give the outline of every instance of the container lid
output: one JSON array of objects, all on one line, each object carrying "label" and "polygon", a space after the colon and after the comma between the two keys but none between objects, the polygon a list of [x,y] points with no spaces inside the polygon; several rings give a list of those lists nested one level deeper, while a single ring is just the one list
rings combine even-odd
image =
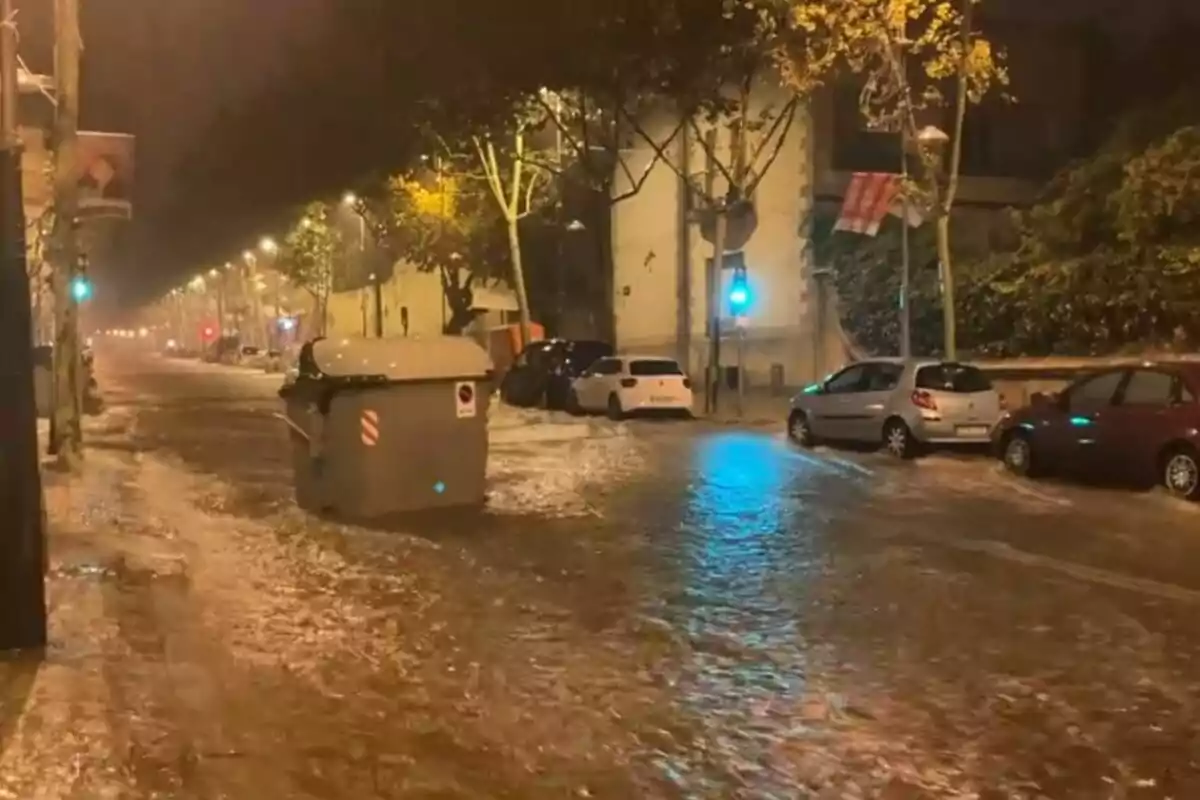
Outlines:
[{"label": "container lid", "polygon": [[492,363],[486,351],[471,338],[458,336],[376,338],[346,337],[320,339],[312,343],[312,355],[316,366],[324,375],[334,378],[363,376],[378,377],[397,382],[475,377],[484,378],[492,368]]}]

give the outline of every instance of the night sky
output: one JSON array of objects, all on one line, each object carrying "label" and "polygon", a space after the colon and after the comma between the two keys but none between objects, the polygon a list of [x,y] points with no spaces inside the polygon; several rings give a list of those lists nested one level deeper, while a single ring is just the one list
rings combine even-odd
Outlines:
[{"label": "night sky", "polygon": [[[264,232],[282,225],[290,208],[319,192],[334,192],[367,174],[401,164],[409,151],[403,136],[405,87],[431,88],[455,68],[444,60],[481,34],[465,25],[471,0],[392,0],[387,21],[357,42],[335,18],[333,8],[365,10],[381,0],[82,0],[85,48],[82,128],[133,132],[138,138],[137,216],[118,263],[106,265],[107,298],[122,306],[134,305],[174,285],[204,264],[229,259]],[[1174,13],[1196,12],[1197,0],[1053,0],[1005,0],[1064,21],[1089,16],[1136,46],[1144,42]],[[38,71],[50,71],[51,0],[18,0],[23,56]],[[388,117],[386,130],[374,131],[372,115]]]}]

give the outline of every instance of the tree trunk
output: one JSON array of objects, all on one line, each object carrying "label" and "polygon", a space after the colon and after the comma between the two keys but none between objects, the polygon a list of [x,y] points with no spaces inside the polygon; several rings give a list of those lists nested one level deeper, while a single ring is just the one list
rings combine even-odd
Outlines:
[{"label": "tree trunk", "polygon": [[472,287],[473,277],[469,272],[464,280],[460,282],[458,278],[462,270],[458,268],[440,267],[440,271],[444,297],[450,311],[450,315],[443,325],[443,333],[447,335],[461,335],[474,319],[477,313],[472,309],[473,293]]},{"label": "tree trunk", "polygon": [[530,344],[532,340],[532,324],[523,268],[522,255],[518,220],[510,218],[507,222],[507,229],[512,269],[512,275],[520,319],[521,343],[522,349]]},{"label": "tree trunk", "polygon": [[950,214],[940,214],[936,221],[936,230],[937,250],[941,274],[943,294],[944,358],[952,361],[957,358],[956,322],[954,281],[950,242]]},{"label": "tree trunk", "polygon": [[57,106],[55,116],[56,149],[55,156],[54,200],[56,209],[53,234],[56,246],[53,278],[55,301],[55,335],[50,452],[57,456],[59,468],[76,472],[81,465],[83,454],[81,428],[81,361],[78,331],[78,304],[71,295],[72,280],[76,277],[78,268],[77,240],[74,225],[77,214],[77,126],[78,122],[79,46],[78,8],[75,0],[56,0],[55,11]]},{"label": "tree trunk", "polygon": [[951,257],[950,234],[951,213],[957,192],[962,155],[962,143],[968,92],[967,67],[966,61],[971,50],[973,4],[972,0],[964,0],[960,27],[959,42],[961,49],[961,60],[957,68],[954,124],[946,183],[937,223],[937,249],[942,271],[943,289],[944,345],[946,359],[953,360],[957,355],[956,316],[953,266]]}]

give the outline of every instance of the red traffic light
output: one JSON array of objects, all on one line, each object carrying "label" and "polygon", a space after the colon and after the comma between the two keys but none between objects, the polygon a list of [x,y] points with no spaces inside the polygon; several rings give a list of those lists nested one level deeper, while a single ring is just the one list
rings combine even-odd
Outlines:
[{"label": "red traffic light", "polygon": [[202,330],[202,335],[205,340],[212,340],[215,336],[215,329],[211,326],[205,326]]}]

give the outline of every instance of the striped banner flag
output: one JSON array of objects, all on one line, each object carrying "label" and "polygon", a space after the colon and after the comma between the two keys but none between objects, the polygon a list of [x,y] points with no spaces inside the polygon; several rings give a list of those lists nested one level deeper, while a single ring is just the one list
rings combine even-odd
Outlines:
[{"label": "striped banner flag", "polygon": [[872,236],[877,235],[883,219],[889,212],[900,189],[898,176],[887,173],[853,173],[845,194],[841,212],[833,230]]},{"label": "striped banner flag", "polygon": [[[901,193],[902,184],[900,176],[888,173],[853,173],[843,201],[843,205],[834,230],[873,236],[877,235],[883,220],[889,214],[901,218],[905,216]],[[924,221],[919,207],[909,205],[907,221],[910,227],[917,227]]]}]

